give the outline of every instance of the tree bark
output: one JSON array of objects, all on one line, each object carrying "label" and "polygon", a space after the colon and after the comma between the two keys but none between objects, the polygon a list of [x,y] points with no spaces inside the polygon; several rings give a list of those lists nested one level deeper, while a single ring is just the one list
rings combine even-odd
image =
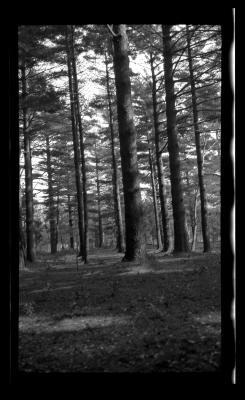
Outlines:
[{"label": "tree bark", "polygon": [[195,82],[193,68],[192,56],[190,35],[188,25],[186,25],[187,43],[188,57],[190,78],[191,92],[192,101],[193,117],[194,128],[197,160],[198,176],[200,193],[201,215],[202,232],[203,240],[203,251],[206,252],[210,251],[210,243],[208,231],[207,207],[204,180],[203,177],[203,168],[201,151],[200,138],[200,134],[198,120],[198,114],[197,103]]},{"label": "tree bark", "polygon": [[99,175],[99,163],[97,151],[97,146],[95,141],[95,163],[96,177],[97,195],[97,201],[98,219],[98,232],[99,234],[98,247],[102,247],[103,245],[103,228],[102,221],[101,202],[100,186]]},{"label": "tree bark", "polygon": [[49,209],[49,214],[50,236],[50,240],[51,254],[55,254],[57,251],[57,231],[56,216],[56,212],[54,198],[53,182],[52,175],[52,166],[51,161],[50,146],[49,137],[50,136],[46,135],[46,154],[47,158],[46,161],[47,165],[48,183],[48,187]]},{"label": "tree bark", "polygon": [[23,101],[22,114],[23,112],[23,125],[24,147],[25,173],[25,189],[26,211],[26,241],[27,245],[26,254],[26,259],[31,262],[35,261],[35,239],[34,235],[33,198],[33,189],[32,170],[31,151],[31,147],[30,143],[31,141],[27,127],[27,109],[24,103],[27,96],[26,77],[26,70],[24,62],[21,68],[22,97]]},{"label": "tree bark", "polygon": [[77,136],[76,118],[75,103],[73,86],[72,75],[71,55],[70,50],[71,46],[69,25],[66,28],[66,42],[67,62],[69,85],[71,112],[72,131],[73,137],[74,159],[75,171],[77,198],[78,216],[78,220],[79,242],[80,246],[79,255],[84,259],[84,235],[83,212],[83,205],[81,181],[80,160],[79,149],[78,134]]},{"label": "tree bark", "polygon": [[154,123],[155,139],[156,157],[156,161],[158,174],[158,178],[159,194],[161,210],[162,221],[163,233],[163,250],[168,251],[170,246],[169,239],[169,221],[167,208],[166,201],[164,178],[163,166],[162,159],[160,151],[160,136],[158,116],[157,109],[156,86],[156,79],[154,71],[153,62],[153,57],[150,53],[150,61],[152,77],[152,95],[153,115]]},{"label": "tree bark", "polygon": [[81,165],[82,180],[83,204],[84,230],[83,258],[83,259],[86,264],[87,262],[88,236],[88,220],[87,199],[87,192],[86,183],[87,179],[86,174],[85,155],[84,142],[84,136],[81,117],[80,108],[79,96],[78,87],[77,74],[76,61],[74,47],[74,28],[71,24],[71,56],[73,75],[74,91],[75,107],[76,117],[78,124],[79,135],[80,141]]},{"label": "tree bark", "polygon": [[122,216],[121,209],[121,203],[120,196],[119,181],[117,169],[117,165],[115,151],[115,136],[113,122],[112,104],[111,99],[111,95],[109,83],[109,75],[107,55],[105,52],[106,77],[107,89],[108,108],[109,114],[110,140],[111,142],[112,167],[112,173],[113,189],[114,205],[114,209],[116,228],[117,243],[116,247],[119,252],[124,252],[124,247],[123,226]]},{"label": "tree bark", "polygon": [[143,227],[144,223],[139,181],[137,157],[136,132],[134,124],[133,109],[131,99],[131,89],[128,50],[128,46],[126,30],[126,26],[122,24],[120,25],[113,25],[113,30],[117,36],[113,36],[114,54],[113,53],[114,63],[117,100],[117,107],[119,131],[120,147],[124,196],[125,212],[125,223],[126,249],[123,261],[132,261],[145,255],[145,240],[143,232]]},{"label": "tree bark", "polygon": [[171,188],[173,215],[174,227],[174,252],[188,252],[189,250],[188,236],[186,228],[186,221],[182,186],[181,182],[180,165],[179,148],[177,134],[176,118],[175,99],[173,73],[173,69],[171,48],[170,27],[169,25],[162,25],[163,41],[164,69],[165,86],[166,96],[166,106],[167,128],[170,172]]}]

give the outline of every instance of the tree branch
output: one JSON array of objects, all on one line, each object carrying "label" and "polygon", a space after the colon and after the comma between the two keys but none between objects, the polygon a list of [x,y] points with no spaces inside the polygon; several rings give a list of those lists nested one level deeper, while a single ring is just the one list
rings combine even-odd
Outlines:
[{"label": "tree branch", "polygon": [[168,140],[166,140],[166,141],[162,148],[159,152],[159,154],[162,154],[163,150],[165,149],[168,144]]},{"label": "tree branch", "polygon": [[107,27],[112,35],[112,36],[117,37],[120,35],[118,34],[117,34],[113,31],[112,27],[108,24],[106,24]]}]

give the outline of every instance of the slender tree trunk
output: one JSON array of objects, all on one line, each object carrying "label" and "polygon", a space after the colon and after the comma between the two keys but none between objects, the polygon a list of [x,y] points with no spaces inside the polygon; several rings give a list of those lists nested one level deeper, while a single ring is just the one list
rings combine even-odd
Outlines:
[{"label": "slender tree trunk", "polygon": [[110,89],[109,82],[109,77],[108,62],[106,52],[105,54],[106,75],[107,91],[108,106],[109,116],[109,122],[110,130],[111,138],[110,136],[111,142],[112,166],[112,176],[113,186],[114,208],[115,220],[117,232],[117,244],[116,249],[117,247],[118,252],[124,252],[124,248],[123,225],[121,209],[121,203],[120,196],[119,181],[117,169],[117,165],[115,151],[115,136],[113,123],[113,119],[112,106]]},{"label": "slender tree trunk", "polygon": [[27,244],[26,259],[31,262],[35,261],[35,249],[34,242],[35,244],[34,231],[34,227],[33,204],[33,190],[32,171],[31,152],[30,139],[29,132],[27,128],[27,109],[24,103],[27,95],[26,80],[26,69],[24,63],[21,69],[22,95],[23,103],[22,111],[23,113],[23,125],[24,147],[25,173],[25,189],[26,211],[26,240]]},{"label": "slender tree trunk", "polygon": [[156,81],[153,64],[153,57],[150,53],[150,61],[152,76],[152,97],[153,113],[155,136],[156,160],[158,175],[159,193],[161,209],[162,220],[163,234],[163,250],[168,252],[170,243],[169,242],[169,221],[166,203],[166,199],[164,179],[164,175],[163,168],[162,159],[160,151],[160,137],[158,116],[157,109],[156,86]]},{"label": "slender tree trunk", "polygon": [[174,252],[188,252],[189,250],[188,235],[186,229],[185,211],[184,206],[183,192],[181,182],[180,165],[179,148],[177,135],[176,118],[175,99],[174,86],[171,46],[170,29],[170,25],[162,25],[163,39],[164,70],[166,98],[166,106],[167,128],[168,142],[169,158],[170,174],[171,186],[172,202],[174,226]]},{"label": "slender tree trunk", "polygon": [[70,248],[74,249],[74,243],[73,228],[72,213],[72,209],[71,205],[70,196],[68,192],[68,215],[69,219],[70,235]]},{"label": "slender tree trunk", "polygon": [[56,206],[57,223],[56,238],[56,243],[58,248],[58,244],[59,238],[61,243],[61,248],[64,249],[64,244],[63,239],[62,232],[60,228],[60,200],[59,191],[59,187],[57,188],[58,192]]},{"label": "slender tree trunk", "polygon": [[196,243],[197,223],[197,205],[198,189],[195,190],[194,197],[194,203],[193,201],[193,197],[191,193],[190,183],[189,178],[188,170],[186,168],[185,173],[185,175],[187,186],[188,203],[189,207],[190,221],[191,226],[192,236],[191,250],[194,251],[195,249]]},{"label": "slender tree trunk", "polygon": [[84,260],[84,234],[83,213],[83,203],[81,181],[80,162],[79,149],[79,145],[76,124],[76,120],[75,103],[73,87],[71,58],[70,49],[71,45],[70,40],[70,33],[69,26],[67,26],[66,33],[66,41],[67,61],[69,84],[71,111],[72,132],[73,136],[74,156],[75,173],[77,194],[78,219],[78,223],[79,239],[80,247],[79,254]]},{"label": "slender tree trunk", "polygon": [[200,139],[200,134],[198,122],[198,114],[197,103],[195,82],[193,70],[190,33],[189,32],[188,25],[186,25],[187,41],[189,68],[190,77],[191,91],[192,100],[193,118],[195,137],[197,160],[198,176],[200,192],[201,216],[202,230],[203,242],[203,246],[204,252],[210,251],[210,243],[208,231],[208,226],[207,209],[205,189],[204,181],[203,176],[203,170],[201,150]]},{"label": "slender tree trunk", "polygon": [[19,208],[19,268],[21,269],[25,267],[26,265],[26,244],[23,230],[22,223],[22,200],[20,195]]},{"label": "slender tree trunk", "polygon": [[67,175],[67,195],[68,213],[69,225],[70,231],[69,229],[70,243],[70,248],[73,249],[74,249],[74,242],[73,227],[72,212],[72,208],[70,196],[70,192],[69,177],[69,172]]},{"label": "slender tree trunk", "polygon": [[103,228],[102,221],[101,202],[100,186],[99,175],[99,163],[97,151],[97,146],[95,141],[95,163],[96,177],[97,195],[98,223],[98,230],[99,236],[98,247],[102,247],[103,245]]},{"label": "slender tree trunk", "polygon": [[84,237],[83,258],[85,263],[87,263],[88,236],[88,221],[87,198],[87,183],[85,159],[84,140],[84,136],[81,117],[80,109],[79,94],[78,89],[77,72],[76,61],[74,47],[74,28],[71,24],[71,57],[73,74],[74,90],[75,107],[76,117],[78,124],[79,135],[80,141],[81,163],[82,180],[83,188],[83,204],[84,226]]},{"label": "slender tree trunk", "polygon": [[117,36],[113,36],[114,52],[114,64],[117,99],[117,105],[121,159],[125,207],[126,249],[125,255],[123,261],[131,261],[140,257],[144,257],[145,251],[144,223],[139,181],[137,157],[136,132],[134,124],[133,109],[131,99],[131,89],[128,50],[128,46],[126,30],[126,25],[113,25],[113,30]]},{"label": "slender tree trunk", "polygon": [[[158,210],[157,203],[156,187],[155,182],[155,176],[152,158],[149,135],[147,130],[148,151],[148,155],[150,170],[151,178],[152,192],[154,211],[155,221],[156,231],[157,247],[158,249],[162,249],[162,244],[160,226]],[[146,122],[148,122],[147,119]]]},{"label": "slender tree trunk", "polygon": [[53,180],[52,177],[52,167],[51,160],[50,147],[49,138],[47,134],[46,137],[46,145],[47,165],[48,183],[48,187],[49,209],[49,214],[50,236],[50,240],[51,254],[55,254],[57,251],[57,233],[56,216],[56,212],[54,200]]},{"label": "slender tree trunk", "polygon": [[192,238],[192,242],[191,247],[192,251],[195,251],[196,246],[197,232],[197,204],[198,194],[198,190],[196,190],[194,201],[194,213],[193,218],[192,233],[193,237]]}]

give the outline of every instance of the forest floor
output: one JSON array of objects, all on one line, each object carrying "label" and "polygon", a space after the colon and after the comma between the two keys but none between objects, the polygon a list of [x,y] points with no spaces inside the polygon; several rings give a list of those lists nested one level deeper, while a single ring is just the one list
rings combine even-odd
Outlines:
[{"label": "forest floor", "polygon": [[77,271],[75,254],[64,252],[55,256],[43,255],[28,269],[20,271],[19,278],[19,371],[30,372],[200,372],[219,371],[221,348],[220,253],[211,253],[207,255],[197,253],[190,257],[165,256],[161,253],[156,254],[140,264],[121,262],[122,255],[110,250],[101,250],[89,255],[89,264],[85,265],[80,263]]}]

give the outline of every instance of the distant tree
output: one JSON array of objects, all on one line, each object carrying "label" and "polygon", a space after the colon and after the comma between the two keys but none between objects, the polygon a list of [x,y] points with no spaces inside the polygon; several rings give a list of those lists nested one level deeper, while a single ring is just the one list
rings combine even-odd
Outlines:
[{"label": "distant tree", "polygon": [[53,181],[52,170],[52,164],[50,146],[49,137],[47,133],[46,138],[46,160],[47,164],[48,186],[48,190],[49,212],[50,234],[50,240],[51,254],[55,254],[57,251],[57,234],[56,211],[54,195]]}]

